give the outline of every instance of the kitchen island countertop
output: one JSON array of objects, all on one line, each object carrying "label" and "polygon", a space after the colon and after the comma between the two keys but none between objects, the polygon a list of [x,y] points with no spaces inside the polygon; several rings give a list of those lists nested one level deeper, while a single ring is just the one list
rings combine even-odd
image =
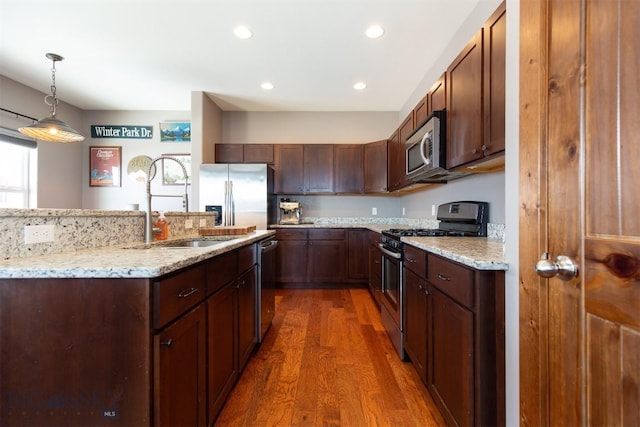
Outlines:
[{"label": "kitchen island countertop", "polygon": [[[142,243],[119,246],[102,247],[47,255],[18,258],[0,261],[0,278],[152,278],[161,276],[215,256],[263,239],[276,233],[272,230],[258,230],[248,234],[235,236],[232,239],[221,241],[220,245],[206,247],[172,248],[164,247],[159,244],[146,245]],[[202,238],[199,236],[181,236],[180,240]]]}]

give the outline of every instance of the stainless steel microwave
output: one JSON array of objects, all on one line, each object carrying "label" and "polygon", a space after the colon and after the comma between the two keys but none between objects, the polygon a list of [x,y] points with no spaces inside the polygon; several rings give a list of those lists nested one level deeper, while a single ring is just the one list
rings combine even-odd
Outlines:
[{"label": "stainless steel microwave", "polygon": [[445,110],[436,110],[428,117],[424,123],[406,139],[405,147],[406,149],[406,179],[410,181],[421,183],[442,183],[468,175],[467,173],[458,173],[446,170],[446,156],[447,152],[446,139],[446,114]]}]

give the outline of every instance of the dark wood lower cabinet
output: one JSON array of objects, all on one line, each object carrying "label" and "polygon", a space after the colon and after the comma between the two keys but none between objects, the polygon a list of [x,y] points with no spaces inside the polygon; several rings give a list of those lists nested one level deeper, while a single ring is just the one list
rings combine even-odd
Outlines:
[{"label": "dark wood lower cabinet", "polygon": [[206,362],[205,353],[201,350],[206,347],[207,336],[206,314],[206,308],[204,304],[200,304],[190,312],[158,334],[154,336],[154,381],[155,387],[154,424],[160,426],[195,426],[204,425],[206,421],[207,406],[206,397]]},{"label": "dark wood lower cabinet", "polygon": [[257,342],[257,275],[254,245],[248,245],[164,276],[152,279],[0,279],[0,425],[75,426],[171,426],[212,425]]},{"label": "dark wood lower cabinet", "polygon": [[237,294],[234,282],[228,284],[207,299],[207,321],[209,329],[208,340],[208,361],[209,365],[208,378],[209,389],[208,394],[209,411],[207,424],[212,425],[223,406],[238,377],[238,362],[236,341],[237,331]]},{"label": "dark wood lower cabinet", "polygon": [[452,421],[456,425],[466,426],[475,424],[474,401],[474,325],[474,314],[454,301],[434,287],[430,287],[430,304],[432,325],[431,332],[431,346],[432,350],[429,356],[429,371],[428,388],[434,398],[444,410],[443,414],[447,420]]},{"label": "dark wood lower cabinet", "polygon": [[257,304],[257,267],[253,267],[241,275],[237,280],[237,285],[238,301],[237,305],[238,343],[238,370],[242,371],[250,357],[253,350],[257,342],[257,314],[256,310]]},{"label": "dark wood lower cabinet", "polygon": [[427,384],[427,363],[428,311],[428,295],[425,280],[410,270],[406,269],[404,271],[405,311],[404,344],[405,350],[423,382]]},{"label": "dark wood lower cabinet", "polygon": [[405,320],[404,336],[406,352],[449,425],[505,425],[504,380],[504,272],[476,270],[414,247],[405,246],[404,282]]},{"label": "dark wood lower cabinet", "polygon": [[327,228],[284,228],[276,230],[276,238],[279,242],[276,254],[276,281],[280,286],[293,287],[320,286],[324,284],[331,286],[347,283],[366,285],[368,278],[368,249],[367,230],[361,229]]}]

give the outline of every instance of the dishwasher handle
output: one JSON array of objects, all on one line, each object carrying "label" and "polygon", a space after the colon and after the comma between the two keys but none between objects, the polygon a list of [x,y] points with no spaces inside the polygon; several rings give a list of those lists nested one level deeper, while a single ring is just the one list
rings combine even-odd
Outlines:
[{"label": "dishwasher handle", "polygon": [[269,252],[273,250],[277,247],[279,243],[278,240],[272,239],[271,239],[260,242],[260,245],[261,253],[265,253]]}]

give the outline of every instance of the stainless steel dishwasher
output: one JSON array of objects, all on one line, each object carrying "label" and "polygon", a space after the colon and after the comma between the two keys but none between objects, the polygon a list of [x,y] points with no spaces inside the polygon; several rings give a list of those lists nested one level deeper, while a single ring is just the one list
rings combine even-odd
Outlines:
[{"label": "stainless steel dishwasher", "polygon": [[258,342],[262,342],[272,322],[275,312],[275,250],[278,245],[278,241],[271,237],[259,242],[260,249],[259,254],[259,281],[257,305],[258,315],[257,317],[259,334],[258,335]]}]

